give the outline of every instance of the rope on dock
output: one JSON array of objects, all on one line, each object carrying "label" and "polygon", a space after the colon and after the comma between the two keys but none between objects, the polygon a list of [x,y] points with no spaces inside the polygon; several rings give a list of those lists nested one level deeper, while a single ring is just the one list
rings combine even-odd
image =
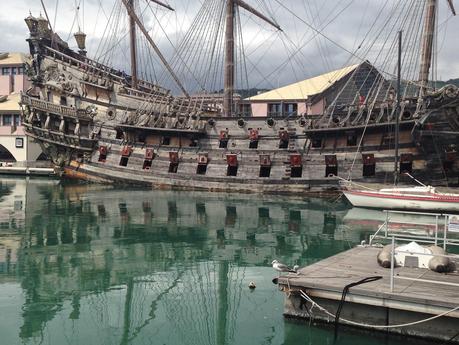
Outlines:
[{"label": "rope on dock", "polygon": [[[351,325],[378,329],[401,328],[420,324],[431,321],[438,318],[445,316],[455,311],[459,310],[459,305],[457,307],[434,316],[425,319],[403,324],[393,325],[374,325],[352,321],[344,318],[339,319]],[[312,304],[312,307],[316,307],[323,312],[329,316],[335,318],[336,316],[325,308],[318,304],[307,295],[304,291],[300,291],[301,296],[306,300]]]}]

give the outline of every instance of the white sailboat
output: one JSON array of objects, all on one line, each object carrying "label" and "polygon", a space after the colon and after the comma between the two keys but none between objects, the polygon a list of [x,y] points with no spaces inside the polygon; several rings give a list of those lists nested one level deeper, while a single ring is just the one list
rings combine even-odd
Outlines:
[{"label": "white sailboat", "polygon": [[356,207],[362,207],[384,209],[407,210],[447,212],[459,212],[459,194],[455,193],[444,193],[437,191],[433,186],[416,186],[412,187],[402,187],[384,188],[375,190],[371,189],[346,187],[342,191],[351,204]]},{"label": "white sailboat", "polygon": [[[398,150],[399,128],[399,122],[400,116],[398,115],[396,120],[395,137],[395,155],[394,178],[394,186],[389,188],[374,189],[344,180],[341,185],[343,193],[352,205],[356,207],[377,208],[379,209],[396,210],[434,211],[439,212],[459,212],[459,193],[444,193],[437,191],[434,187],[425,185],[407,173],[420,186],[401,187],[397,186],[399,177],[399,154]],[[399,39],[397,87],[397,108],[400,112],[401,76],[401,59],[402,35],[399,31]]]}]

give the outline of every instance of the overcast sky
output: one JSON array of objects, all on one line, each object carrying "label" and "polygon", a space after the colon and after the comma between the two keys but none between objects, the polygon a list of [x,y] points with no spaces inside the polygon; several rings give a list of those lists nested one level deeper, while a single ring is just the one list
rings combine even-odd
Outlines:
[{"label": "overcast sky", "polygon": [[[244,0],[249,4],[277,21],[283,30],[282,34],[241,10],[241,20],[245,50],[247,54],[248,87],[271,88],[300,80],[367,59],[380,68],[393,69],[393,56],[388,54],[385,61],[378,52],[388,47],[387,41],[395,41],[398,22],[384,20],[400,16],[400,22],[415,23],[414,19],[392,12],[396,3],[403,3],[407,6],[399,12],[415,13],[414,5],[420,8],[424,0],[289,0]],[[53,26],[64,40],[69,39],[70,47],[75,47],[74,39],[69,35],[80,27],[88,36],[88,56],[94,56],[101,53],[100,43],[107,22],[116,0],[44,0]],[[169,60],[173,54],[174,49],[190,25],[204,0],[161,0],[176,8],[174,13],[153,6],[144,12],[146,26]],[[0,51],[18,51],[27,52],[27,29],[23,20],[31,10],[36,17],[42,10],[40,0],[12,0],[7,9],[0,10],[0,31],[2,35]],[[441,0],[439,14],[438,49],[438,79],[459,78],[459,17],[452,17],[445,0]],[[119,68],[128,69],[127,47],[119,43],[119,51],[110,51],[111,62]],[[407,56],[404,71],[411,71],[412,60]],[[404,32],[406,38],[415,37],[416,29],[411,32]],[[75,19],[76,3],[80,3],[78,20]],[[145,9],[145,0],[138,0],[141,8]],[[196,73],[198,67],[186,66]],[[406,49],[415,49],[406,42]],[[359,58],[352,56],[351,52],[356,52]],[[364,41],[360,51],[357,47]],[[364,49],[368,49],[368,54],[363,54]]]}]

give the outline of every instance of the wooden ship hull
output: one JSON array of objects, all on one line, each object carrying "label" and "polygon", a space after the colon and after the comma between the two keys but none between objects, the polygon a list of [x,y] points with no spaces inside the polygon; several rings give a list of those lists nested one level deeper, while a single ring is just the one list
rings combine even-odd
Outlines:
[{"label": "wooden ship hull", "polygon": [[[362,105],[342,111],[341,121],[334,116],[327,125],[323,125],[327,114],[261,118],[222,116],[218,103],[195,97],[173,97],[169,91],[150,83],[136,79],[134,88],[132,78],[86,57],[84,51],[74,52],[49,29],[46,21],[28,17],[27,23],[32,34],[28,40],[32,57],[28,72],[34,86],[22,96],[23,121],[27,134],[39,142],[44,150],[64,176],[103,183],[132,184],[155,188],[298,194],[338,189],[338,175],[357,181],[385,183],[393,178],[394,156],[394,124],[395,102],[384,102],[370,106]],[[425,97],[426,105],[421,107],[415,98],[404,101],[400,115],[400,172],[408,172],[430,185],[457,185],[459,181],[457,156],[459,121],[459,93],[457,88],[449,86]],[[362,120],[353,122],[351,116],[359,116]]]}]

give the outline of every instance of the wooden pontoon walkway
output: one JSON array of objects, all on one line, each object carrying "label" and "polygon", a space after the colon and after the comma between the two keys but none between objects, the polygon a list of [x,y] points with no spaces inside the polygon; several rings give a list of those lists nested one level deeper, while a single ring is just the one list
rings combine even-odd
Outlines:
[{"label": "wooden pontoon walkway", "polygon": [[[396,278],[393,292],[390,291],[390,269],[382,268],[377,262],[377,255],[380,248],[359,246],[301,269],[298,275],[290,274],[279,278],[279,286],[286,294],[284,315],[294,317],[307,318],[311,317],[327,321],[335,321],[316,306],[311,309],[311,303],[306,303],[298,292],[302,290],[315,302],[335,314],[345,286],[365,278],[375,276],[383,276],[380,280],[353,287],[348,292],[341,317],[357,322],[374,325],[395,325],[415,322],[444,313],[459,306],[459,287],[446,285],[442,283],[452,283],[459,284],[459,276],[457,272],[445,274],[437,273],[426,269],[399,267],[395,269]],[[381,329],[398,333],[448,340],[457,335],[453,341],[459,342],[459,309],[432,321],[421,323],[408,327]],[[405,277],[433,281],[435,283],[399,279]]]}]

